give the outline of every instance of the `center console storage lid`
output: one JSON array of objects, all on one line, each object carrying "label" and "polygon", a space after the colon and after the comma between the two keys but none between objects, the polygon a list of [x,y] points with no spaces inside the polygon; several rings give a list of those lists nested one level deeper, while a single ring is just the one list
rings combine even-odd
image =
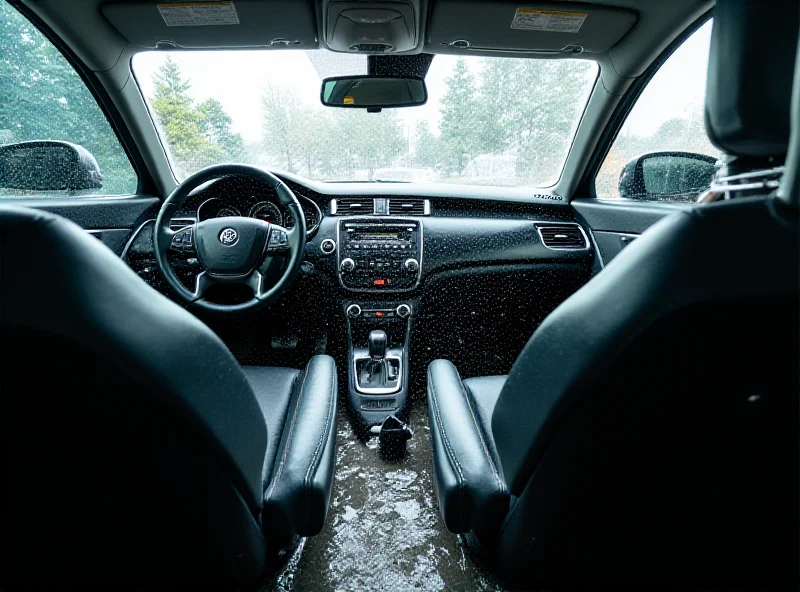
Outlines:
[{"label": "center console storage lid", "polygon": [[637,14],[633,11],[617,7],[573,2],[526,2],[503,0],[437,0],[432,7],[426,50],[441,53],[467,53],[471,51],[505,51],[540,53],[561,52],[568,47],[580,46],[586,52],[601,53],[615,45],[631,28],[637,20]]}]

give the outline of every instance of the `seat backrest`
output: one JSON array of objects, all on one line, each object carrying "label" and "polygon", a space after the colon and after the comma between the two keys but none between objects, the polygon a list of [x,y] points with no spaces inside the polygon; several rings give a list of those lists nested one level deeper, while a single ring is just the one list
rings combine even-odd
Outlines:
[{"label": "seat backrest", "polygon": [[199,320],[146,285],[106,247],[70,222],[42,212],[6,206],[0,208],[0,419],[4,497],[0,522],[2,581],[48,579],[144,581],[174,578],[221,579],[257,577],[264,570],[265,544],[259,523],[262,495],[262,474],[267,432],[258,404],[237,363],[223,343]]},{"label": "seat backrest", "polygon": [[[760,584],[796,582],[798,546],[798,369],[800,332],[798,209],[775,195],[712,204],[670,217],[653,226],[541,324],[513,367],[493,414],[493,431],[505,478],[515,499],[500,536],[498,555],[510,574],[536,573],[543,579],[641,579],[688,584]],[[747,72],[750,82],[708,92],[710,137],[730,154],[751,158],[786,153],[786,134],[763,122],[789,112],[789,92],[779,97],[762,91],[758,70]],[[730,33],[760,36],[761,41],[779,45],[761,18],[750,19],[751,4],[732,0],[716,5],[712,52],[733,52]],[[768,75],[792,79],[795,56],[770,56]],[[788,5],[795,26],[783,28],[787,47],[797,47],[798,7]],[[747,58],[712,59],[710,68],[749,67]],[[743,71],[724,76],[712,70],[708,84],[742,80]],[[767,154],[755,149],[759,138],[770,144]],[[758,42],[750,38],[741,51]]]},{"label": "seat backrest", "polygon": [[[508,378],[493,417],[494,435],[506,478],[517,501],[503,535],[508,540],[535,540],[546,560],[541,573],[556,575],[560,561],[592,564],[599,576],[619,577],[620,560],[648,580],[669,563],[669,577],[695,583],[697,573],[716,580],[787,576],[777,568],[793,564],[797,552],[798,412],[798,324],[798,232],[773,216],[777,200],[756,198],[710,206],[697,213],[667,219],[648,232],[546,320],[523,351]],[[520,555],[520,544],[504,556]],[[525,551],[538,555],[533,545]]]}]

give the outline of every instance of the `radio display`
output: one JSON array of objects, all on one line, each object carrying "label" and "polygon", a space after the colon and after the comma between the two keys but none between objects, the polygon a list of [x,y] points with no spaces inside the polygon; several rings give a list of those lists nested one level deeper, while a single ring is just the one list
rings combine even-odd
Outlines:
[{"label": "radio display", "polygon": [[400,233],[396,231],[382,231],[378,232],[370,231],[368,232],[361,232],[356,235],[356,240],[393,240],[395,241],[400,240]]}]

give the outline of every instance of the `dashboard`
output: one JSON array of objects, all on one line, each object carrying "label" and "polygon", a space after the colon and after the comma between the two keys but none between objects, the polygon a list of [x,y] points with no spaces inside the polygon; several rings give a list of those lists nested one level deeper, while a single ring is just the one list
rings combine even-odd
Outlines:
[{"label": "dashboard", "polygon": [[[243,359],[256,359],[250,340],[238,341],[242,327],[259,327],[258,331],[304,336],[309,341],[330,340],[331,347],[341,346],[350,321],[391,322],[397,317],[414,319],[414,367],[423,373],[432,357],[444,355],[478,375],[507,374],[520,349],[535,328],[557,305],[587,282],[599,265],[590,236],[561,196],[537,193],[525,188],[493,188],[404,183],[321,183],[283,172],[278,177],[294,192],[303,210],[309,233],[301,267],[286,295],[275,305],[243,322],[221,321],[214,327],[240,347]],[[196,188],[170,220],[173,229],[213,218],[236,215],[251,216],[290,228],[295,224],[273,190],[261,182],[246,178],[222,177]],[[155,260],[151,231],[161,204],[154,200],[137,220],[135,228],[120,248],[121,256],[138,275],[164,294],[170,293]],[[171,261],[173,270],[187,289],[193,288],[202,264],[190,254],[175,253]],[[253,294],[221,286],[211,300],[227,304],[247,301]],[[258,356],[293,356],[291,348],[284,352],[283,342],[272,340],[273,347],[258,348]],[[277,281],[283,262],[277,257],[269,264],[276,277],[265,277],[265,282]]]}]

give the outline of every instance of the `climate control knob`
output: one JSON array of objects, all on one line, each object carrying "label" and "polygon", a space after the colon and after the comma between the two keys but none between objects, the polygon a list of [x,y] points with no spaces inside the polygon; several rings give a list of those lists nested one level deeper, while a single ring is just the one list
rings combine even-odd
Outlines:
[{"label": "climate control knob", "polygon": [[356,266],[355,261],[350,258],[346,258],[341,261],[340,268],[342,272],[350,272],[354,270]]},{"label": "climate control knob", "polygon": [[346,308],[346,312],[347,316],[353,318],[357,317],[361,315],[362,310],[360,306],[356,304],[352,304]]},{"label": "climate control knob", "polygon": [[401,318],[407,318],[411,313],[411,309],[409,305],[405,304],[400,304],[396,309],[396,315]]},{"label": "climate control knob", "polygon": [[416,259],[410,258],[412,259],[407,259],[404,263],[404,268],[409,272],[413,273],[419,271],[419,263]]}]

